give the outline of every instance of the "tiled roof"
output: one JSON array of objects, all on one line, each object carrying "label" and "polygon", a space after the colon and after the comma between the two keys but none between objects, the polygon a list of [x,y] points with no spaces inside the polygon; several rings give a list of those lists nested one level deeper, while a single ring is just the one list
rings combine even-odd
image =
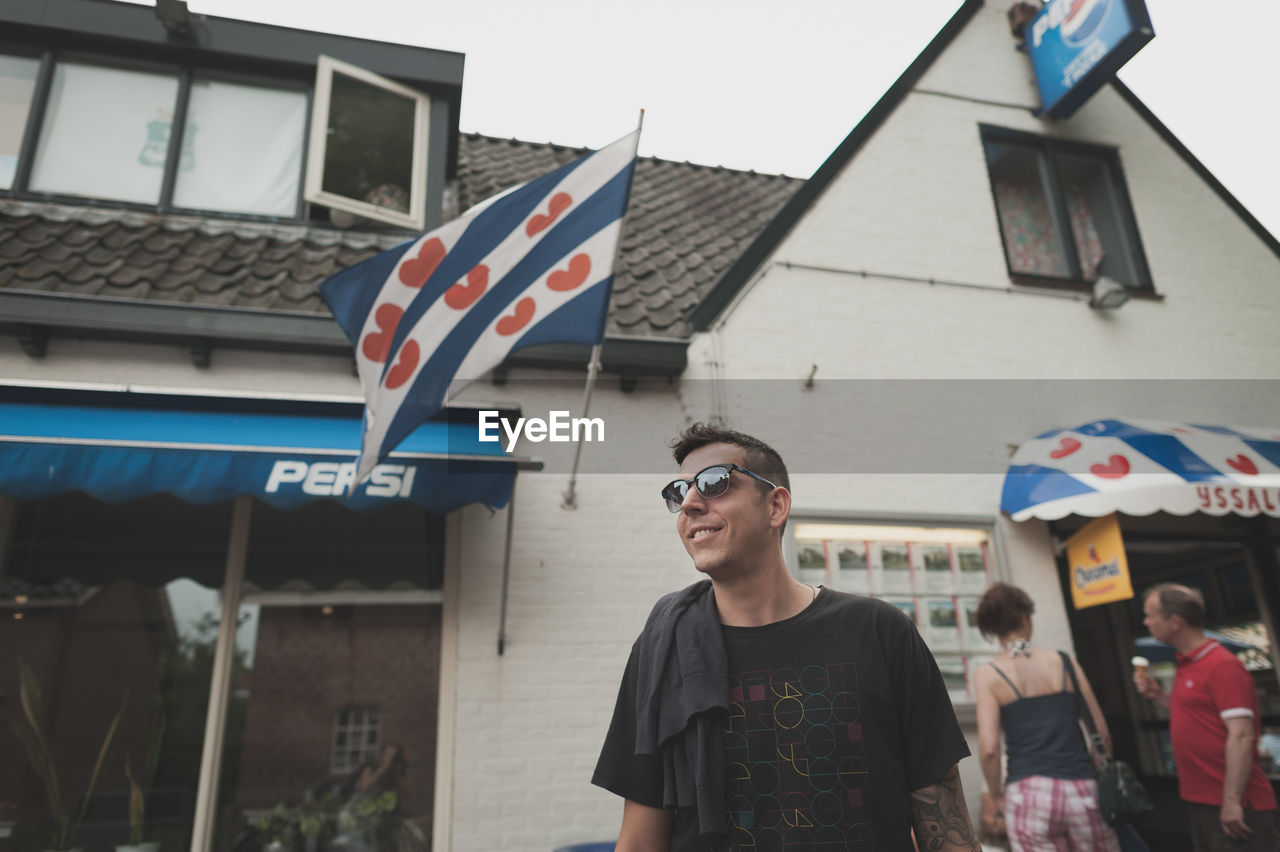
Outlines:
[{"label": "tiled roof", "polygon": [[[88,296],[321,313],[327,310],[316,286],[329,275],[405,238],[405,234],[256,223],[0,199],[0,289],[45,291]],[[701,298],[802,183],[798,179],[646,158],[639,162],[622,239],[621,270],[616,277],[608,327],[610,335],[688,337],[688,316]],[[581,149],[462,134],[456,185],[457,210],[464,210],[495,193],[543,173],[583,153]]]}]

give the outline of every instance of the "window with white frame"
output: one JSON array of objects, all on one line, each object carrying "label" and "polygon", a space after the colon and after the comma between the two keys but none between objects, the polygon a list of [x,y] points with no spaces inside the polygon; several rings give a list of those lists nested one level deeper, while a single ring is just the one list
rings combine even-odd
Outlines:
[{"label": "window with white frame", "polygon": [[954,702],[973,702],[973,673],[978,665],[994,657],[999,647],[981,636],[976,624],[976,610],[979,597],[996,576],[990,531],[980,528],[908,526],[799,521],[794,528],[798,578],[805,583],[880,598],[898,607],[915,622],[936,660]]},{"label": "window with white frame", "polygon": [[330,765],[331,772],[336,775],[349,773],[366,761],[377,757],[380,741],[380,715],[377,709],[365,707],[346,707],[335,712]]},{"label": "window with white frame", "polygon": [[305,197],[309,201],[388,223],[419,229],[425,224],[426,144],[430,106],[429,96],[364,69],[321,55],[318,60]]},{"label": "window with white frame", "polygon": [[1104,275],[1133,290],[1151,290],[1151,284],[1116,150],[985,126],[981,130],[989,177],[1010,276],[1018,283],[1087,286]]},{"label": "window with white frame", "polygon": [[[417,230],[425,228],[430,97],[353,65],[319,57],[314,101],[305,83],[208,72],[198,68],[79,57],[72,60],[0,54],[0,193],[45,198],[71,197],[146,206],[164,212],[175,210],[287,219],[310,217],[339,219],[331,211],[345,211],[369,220]],[[320,207],[304,208],[304,199]]]}]

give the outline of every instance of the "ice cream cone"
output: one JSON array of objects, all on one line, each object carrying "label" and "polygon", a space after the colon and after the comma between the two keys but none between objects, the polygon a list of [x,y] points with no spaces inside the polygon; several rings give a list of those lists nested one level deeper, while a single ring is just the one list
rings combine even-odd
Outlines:
[{"label": "ice cream cone", "polygon": [[1131,660],[1131,664],[1133,667],[1135,672],[1141,675],[1147,675],[1149,666],[1150,664],[1147,658],[1140,656],[1134,656]]}]

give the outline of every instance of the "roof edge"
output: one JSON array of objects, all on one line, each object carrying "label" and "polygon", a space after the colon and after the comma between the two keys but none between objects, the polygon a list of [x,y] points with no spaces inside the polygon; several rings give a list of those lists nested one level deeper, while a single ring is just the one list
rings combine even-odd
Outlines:
[{"label": "roof edge", "polygon": [[1117,77],[1113,77],[1109,83],[1122,97],[1147,123],[1168,146],[1174,150],[1187,164],[1239,217],[1263,242],[1280,259],[1280,240],[1265,227],[1146,105],[1134,92]]},{"label": "roof edge", "polygon": [[922,51],[807,181],[803,184],[728,270],[690,315],[690,324],[695,332],[706,331],[820,195],[902,101],[938,57],[984,4],[984,0],[966,0]]},{"label": "roof edge", "polygon": [[313,69],[316,53],[332,53],[383,75],[409,81],[420,87],[462,89],[465,53],[277,24],[265,23],[190,11],[197,24],[198,37],[183,39],[171,37],[157,16],[154,6],[116,0],[0,0],[0,21],[45,33],[84,37],[100,43],[130,44],[156,50],[184,54],[192,51],[204,57],[212,55]]},{"label": "roof edge", "polygon": [[[230,348],[340,355],[352,355],[352,345],[330,314],[227,306],[94,297],[36,291],[0,289],[0,334],[30,334],[32,330],[53,331],[72,336],[140,342],[200,342]],[[601,356],[604,371],[635,377],[680,375],[687,363],[687,339],[606,335]],[[591,346],[572,344],[543,344],[510,354],[503,367],[546,367],[556,369],[586,369]]]}]

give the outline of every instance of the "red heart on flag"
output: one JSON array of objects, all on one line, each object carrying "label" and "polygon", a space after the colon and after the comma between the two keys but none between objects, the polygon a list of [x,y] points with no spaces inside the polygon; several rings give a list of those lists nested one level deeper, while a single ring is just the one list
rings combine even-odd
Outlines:
[{"label": "red heart on flag", "polygon": [[551,290],[563,292],[575,289],[587,279],[591,269],[590,257],[586,253],[576,255],[570,260],[567,270],[557,270],[548,277],[547,285]]},{"label": "red heart on flag", "polygon": [[398,273],[401,281],[404,285],[417,289],[422,287],[447,254],[443,242],[438,238],[432,238],[423,244],[420,248],[417,256],[406,261],[401,265]]},{"label": "red heart on flag", "polygon": [[1080,441],[1070,437],[1063,437],[1060,441],[1060,446],[1049,453],[1052,459],[1060,459],[1070,455],[1080,449],[1082,445]]},{"label": "red heart on flag", "polygon": [[487,289],[489,273],[489,268],[483,264],[479,264],[467,273],[467,284],[455,283],[444,293],[444,301],[450,307],[457,310],[463,310],[474,304]]},{"label": "red heart on flag", "polygon": [[536,214],[529,219],[526,228],[526,233],[530,237],[552,224],[572,203],[571,195],[561,192],[554,195],[550,200],[547,214]]},{"label": "red heart on flag", "polygon": [[417,342],[410,339],[401,348],[399,361],[388,371],[385,381],[386,387],[391,390],[398,388],[411,378],[418,364],[419,358],[419,348]]},{"label": "red heart on flag", "polygon": [[1243,454],[1239,454],[1235,457],[1226,459],[1227,464],[1234,469],[1244,474],[1252,476],[1258,474],[1258,469],[1256,465],[1250,458]]},{"label": "red heart on flag", "polygon": [[526,326],[533,317],[536,307],[535,300],[526,296],[518,302],[512,315],[502,317],[496,324],[496,330],[499,335],[508,336],[517,332]]},{"label": "red heart on flag", "polygon": [[1130,471],[1130,464],[1124,456],[1118,454],[1110,455],[1107,465],[1097,464],[1092,465],[1090,469],[1091,473],[1101,478],[1116,479],[1127,475]]},{"label": "red heart on flag", "polygon": [[387,357],[394,333],[403,314],[403,310],[394,304],[386,303],[376,307],[374,318],[379,330],[367,334],[361,344],[361,350],[365,357],[377,363],[384,363]]}]

